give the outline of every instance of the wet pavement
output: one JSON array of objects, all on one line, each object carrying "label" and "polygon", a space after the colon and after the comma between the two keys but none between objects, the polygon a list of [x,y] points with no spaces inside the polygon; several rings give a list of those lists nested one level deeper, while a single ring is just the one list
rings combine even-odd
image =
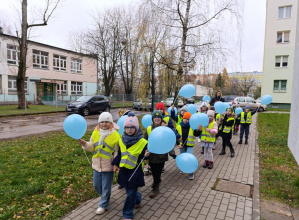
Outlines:
[{"label": "wet pavement", "polygon": [[[67,113],[50,113],[52,114],[40,115],[18,116],[12,117],[0,118],[0,140],[11,139],[24,136],[40,134],[47,132],[58,131],[63,131],[63,123],[65,119],[68,115]],[[86,121],[88,126],[94,126],[97,124],[98,114],[92,114],[94,115],[85,116]],[[113,115],[113,119],[117,120],[119,118],[118,113],[118,109],[111,109],[110,113]],[[144,114],[148,114],[149,112],[138,111],[134,111],[136,115]]]}]

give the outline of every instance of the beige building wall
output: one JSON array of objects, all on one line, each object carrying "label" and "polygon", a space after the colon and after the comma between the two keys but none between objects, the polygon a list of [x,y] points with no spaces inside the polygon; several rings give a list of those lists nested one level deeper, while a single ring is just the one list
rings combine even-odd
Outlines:
[{"label": "beige building wall", "polygon": [[[263,66],[262,89],[262,96],[268,94],[273,97],[273,103],[280,103],[291,104],[291,99],[292,87],[293,75],[294,57],[296,36],[297,24],[297,15],[298,1],[286,0],[268,0],[267,3],[266,28],[265,35],[264,58]],[[285,92],[273,92],[274,84],[274,80],[287,80],[287,88]],[[283,6],[292,6],[291,14],[291,18],[278,18],[278,9]],[[290,31],[289,43],[277,43],[277,33],[282,31]],[[275,56],[288,56],[288,67],[275,67]]]}]

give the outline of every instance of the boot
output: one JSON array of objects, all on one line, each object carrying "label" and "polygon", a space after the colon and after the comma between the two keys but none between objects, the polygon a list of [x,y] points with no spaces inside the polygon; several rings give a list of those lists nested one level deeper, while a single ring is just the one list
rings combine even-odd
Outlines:
[{"label": "boot", "polygon": [[209,161],[208,169],[212,169],[213,167],[213,161]]},{"label": "boot", "polygon": [[225,149],[226,148],[222,148],[222,150],[220,154],[218,155],[222,155],[226,154]]},{"label": "boot", "polygon": [[155,197],[160,193],[159,188],[159,184],[154,184],[153,190],[152,191],[149,195],[150,198],[154,198]]},{"label": "boot", "polygon": [[242,140],[241,139],[238,143],[238,144],[242,144]]},{"label": "boot", "polygon": [[202,147],[201,155],[202,154],[204,154],[204,148]]},{"label": "boot", "polygon": [[235,155],[234,149],[231,149],[231,153],[230,157],[234,157]]},{"label": "boot", "polygon": [[249,144],[248,143],[248,140],[245,140],[245,145]]},{"label": "boot", "polygon": [[209,163],[208,159],[207,161],[206,159],[205,162],[202,167],[204,168],[208,167]]}]

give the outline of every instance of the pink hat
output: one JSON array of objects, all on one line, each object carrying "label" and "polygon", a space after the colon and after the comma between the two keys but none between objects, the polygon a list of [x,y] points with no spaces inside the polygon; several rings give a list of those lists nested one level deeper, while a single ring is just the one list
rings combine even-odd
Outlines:
[{"label": "pink hat", "polygon": [[208,110],[207,113],[208,116],[210,116],[214,117],[215,113],[216,112],[212,110]]},{"label": "pink hat", "polygon": [[124,123],[124,127],[135,127],[137,131],[139,129],[139,125],[138,118],[135,116],[131,117],[133,116],[129,116],[125,119]]}]

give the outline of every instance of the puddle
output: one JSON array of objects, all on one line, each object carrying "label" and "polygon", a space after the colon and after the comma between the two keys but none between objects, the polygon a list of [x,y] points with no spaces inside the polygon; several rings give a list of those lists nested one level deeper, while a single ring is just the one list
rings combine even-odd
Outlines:
[{"label": "puddle", "polygon": [[245,184],[235,182],[226,180],[220,180],[215,188],[215,190],[219,191],[226,192],[239,195],[242,196],[244,196],[252,198],[253,186]]}]

